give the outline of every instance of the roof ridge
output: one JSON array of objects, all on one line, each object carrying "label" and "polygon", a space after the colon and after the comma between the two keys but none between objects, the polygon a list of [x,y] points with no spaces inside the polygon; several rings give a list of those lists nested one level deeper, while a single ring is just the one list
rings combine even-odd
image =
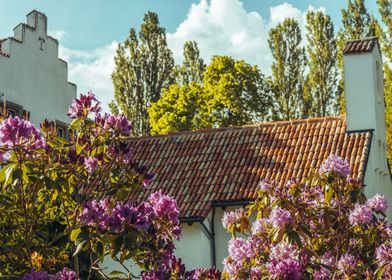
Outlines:
[{"label": "roof ridge", "polygon": [[194,131],[185,131],[173,132],[166,134],[155,135],[139,136],[133,136],[126,138],[128,140],[153,139],[159,138],[174,137],[183,135],[196,134],[202,134],[223,132],[230,131],[246,129],[259,129],[265,127],[278,127],[292,125],[296,125],[308,123],[326,122],[333,121],[345,121],[345,115],[339,115],[341,116],[336,116],[314,117],[305,119],[301,119],[281,121],[274,121],[262,123],[249,124],[245,125],[233,126],[217,128],[202,129]]}]

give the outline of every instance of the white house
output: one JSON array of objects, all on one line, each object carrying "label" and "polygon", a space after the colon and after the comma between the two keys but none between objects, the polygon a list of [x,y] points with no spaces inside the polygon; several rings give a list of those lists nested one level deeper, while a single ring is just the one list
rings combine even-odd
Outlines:
[{"label": "white house", "polygon": [[47,17],[42,13],[35,10],[27,14],[27,23],[21,23],[14,28],[14,36],[8,38],[0,39],[0,97],[2,102],[6,102],[7,112],[9,114],[29,117],[31,122],[38,125],[46,118],[57,123],[58,130],[64,128],[69,119],[66,115],[69,106],[71,102],[76,96],[76,85],[68,81],[67,62],[58,58],[58,51],[59,45],[58,41],[47,34]]},{"label": "white house", "polygon": [[[180,208],[183,234],[182,239],[177,244],[176,255],[181,257],[188,268],[217,266],[221,270],[223,258],[227,256],[227,243],[230,237],[223,228],[221,221],[224,211],[244,206],[256,196],[256,186],[261,179],[274,180],[283,184],[290,179],[299,180],[311,174],[331,154],[335,154],[346,159],[351,164],[352,178],[364,180],[366,196],[383,192],[392,206],[392,180],[386,157],[382,62],[377,38],[369,38],[361,40],[348,42],[344,51],[346,108],[346,116],[314,118],[199,131],[178,133],[167,135],[129,139],[135,159],[146,165],[155,176],[151,188],[143,193],[135,194],[134,199],[141,199],[157,189],[161,189],[176,198]],[[111,260],[107,259],[104,266],[114,268]],[[392,219],[392,207],[387,216]]]}]

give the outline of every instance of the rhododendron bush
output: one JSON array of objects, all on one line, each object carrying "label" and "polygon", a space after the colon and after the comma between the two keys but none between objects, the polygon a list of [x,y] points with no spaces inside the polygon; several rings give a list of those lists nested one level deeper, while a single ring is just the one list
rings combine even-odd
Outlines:
[{"label": "rhododendron bush", "polygon": [[[332,155],[321,166],[318,173],[301,183],[291,182],[283,185],[263,180],[258,187],[258,198],[245,212],[242,208],[225,214],[222,223],[233,236],[228,245],[229,255],[224,261],[223,278],[228,279],[375,279],[392,279],[392,227],[388,225],[385,216],[387,202],[382,195],[377,195],[367,200],[363,194],[363,183],[349,179],[350,170],[348,164],[340,158]],[[253,212],[257,219],[251,224],[248,219]]]},{"label": "rhododendron bush", "polygon": [[[180,237],[179,218],[179,211],[175,200],[159,191],[151,195],[147,200],[138,203],[129,201],[130,193],[146,187],[150,182],[152,176],[146,173],[147,169],[132,160],[132,151],[123,139],[130,134],[132,125],[124,116],[115,116],[101,113],[100,102],[90,93],[72,101],[68,116],[73,120],[69,126],[70,134],[69,140],[58,137],[56,127],[47,121],[43,122],[40,131],[27,121],[14,117],[6,118],[0,126],[0,160],[1,164],[0,181],[0,276],[11,278],[34,279],[95,279],[107,276],[99,266],[105,257],[110,256],[121,264],[126,260],[131,261],[141,268],[143,278],[149,279],[165,273],[176,278],[181,273],[189,279],[198,279],[198,275],[202,275],[211,271],[196,270],[188,272],[173,255],[174,246],[173,241]],[[123,266],[126,273],[114,272],[108,275],[127,278],[133,277],[129,268]],[[176,271],[171,268],[173,263],[178,263],[177,267],[182,267],[182,271]]]}]

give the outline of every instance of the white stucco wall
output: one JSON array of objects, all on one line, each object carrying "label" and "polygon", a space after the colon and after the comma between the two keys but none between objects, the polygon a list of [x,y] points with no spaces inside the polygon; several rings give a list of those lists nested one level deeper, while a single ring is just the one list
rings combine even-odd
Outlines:
[{"label": "white stucco wall", "polygon": [[34,11],[27,16],[27,22],[30,28],[23,23],[14,28],[14,37],[8,39],[1,43],[1,52],[8,56],[0,55],[0,92],[6,100],[17,104],[23,106],[23,109],[30,112],[30,118],[31,122],[37,125],[46,118],[52,121],[57,120],[68,123],[69,119],[66,115],[67,111],[72,99],[76,97],[76,86],[68,82],[67,63],[58,59],[58,41],[48,36],[47,35],[47,21],[46,16],[36,11]]},{"label": "white stucco wall", "polygon": [[389,202],[388,218],[392,221],[392,182],[387,162],[386,151],[386,135],[384,93],[382,64],[382,59],[377,43],[371,52],[348,54],[344,55],[344,68],[346,112],[347,131],[366,130],[373,130],[370,150],[364,180],[366,185],[365,190],[365,196],[370,197],[377,193],[383,193]]}]

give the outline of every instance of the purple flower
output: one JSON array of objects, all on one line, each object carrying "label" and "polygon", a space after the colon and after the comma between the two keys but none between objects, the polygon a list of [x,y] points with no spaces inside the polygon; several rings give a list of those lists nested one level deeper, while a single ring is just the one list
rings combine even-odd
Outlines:
[{"label": "purple flower", "polygon": [[34,269],[32,269],[30,273],[26,273],[21,279],[22,280],[53,280],[55,279],[51,276],[47,274],[49,273],[43,272],[38,272]]},{"label": "purple flower", "polygon": [[392,264],[392,247],[391,245],[383,244],[376,249],[376,258],[380,265],[387,264]]},{"label": "purple flower", "polygon": [[204,279],[213,280],[217,280],[221,279],[221,273],[215,268],[197,268],[187,273],[186,278],[186,280],[195,280]]},{"label": "purple flower", "polygon": [[257,235],[261,233],[266,233],[265,223],[267,223],[268,222],[264,219],[258,219],[252,224],[251,233],[252,231],[252,235]]},{"label": "purple flower", "polygon": [[352,225],[364,223],[368,223],[372,221],[373,215],[371,209],[366,205],[356,204],[354,208],[350,213],[349,216],[349,220]]},{"label": "purple flower", "polygon": [[258,185],[258,188],[263,191],[267,191],[271,189],[271,185],[269,181],[265,179],[264,179],[260,181]]},{"label": "purple flower", "polygon": [[291,213],[288,211],[283,209],[278,206],[274,208],[273,209],[270,214],[269,221],[275,228],[283,229],[284,228],[292,222],[292,220]]},{"label": "purple flower", "polygon": [[106,199],[98,202],[97,200],[92,200],[85,203],[84,204],[84,208],[82,212],[79,216],[79,220],[81,224],[82,225],[97,226],[102,230],[107,230],[107,227],[109,222],[110,216],[108,212],[109,202],[110,201]]},{"label": "purple flower", "polygon": [[3,122],[0,126],[0,145],[7,148],[11,148],[15,146],[23,146],[21,147],[27,150],[30,151],[46,147],[46,144],[39,131],[35,126],[28,121],[21,119],[17,117],[14,118],[10,117]]},{"label": "purple flower", "polygon": [[88,157],[84,159],[84,164],[88,172],[91,173],[95,171],[98,167],[98,160],[94,157]]},{"label": "purple flower", "polygon": [[232,226],[233,226],[243,218],[247,217],[246,216],[246,214],[243,208],[239,208],[235,210],[230,212],[225,212],[223,217],[222,219],[222,223],[224,228],[227,229]]},{"label": "purple flower", "polygon": [[339,157],[335,155],[330,155],[322,164],[319,169],[319,173],[331,172],[335,172],[340,174],[342,177],[347,178],[350,174],[350,167],[348,163],[346,161]]},{"label": "purple flower", "polygon": [[338,269],[345,273],[345,274],[349,274],[355,269],[357,261],[355,257],[352,255],[348,254],[343,254],[338,262]]},{"label": "purple flower", "polygon": [[388,205],[387,201],[384,196],[384,195],[377,194],[370,198],[366,203],[373,211],[385,213],[386,209],[387,211]]},{"label": "purple flower", "polygon": [[253,250],[251,241],[247,239],[239,238],[234,238],[229,241],[228,248],[229,253],[231,257],[235,260],[241,260],[245,258],[252,258],[254,255],[254,250]]},{"label": "purple flower", "polygon": [[301,274],[302,268],[299,262],[295,260],[291,259],[287,259],[285,260],[279,261],[273,260],[269,263],[267,265],[267,269],[270,274],[271,277],[275,279],[294,280],[298,280],[301,278],[302,272]]},{"label": "purple flower", "polygon": [[71,270],[67,269],[69,268],[64,268],[63,270],[59,272],[55,275],[54,280],[79,280],[79,278],[75,272]]},{"label": "purple flower", "polygon": [[275,246],[271,248],[270,259],[277,261],[281,261],[287,259],[298,259],[299,253],[294,245],[291,244],[287,242],[284,241],[279,243]]},{"label": "purple flower", "polygon": [[95,113],[99,113],[101,110],[100,103],[92,92],[90,92],[86,95],[80,94],[80,98],[74,99],[69,109],[68,116],[71,118],[78,118],[83,116],[87,117],[90,112]]},{"label": "purple flower", "polygon": [[167,218],[171,221],[175,223],[178,223],[179,215],[179,209],[178,207],[175,199],[169,196],[163,194],[161,190],[150,195],[150,196],[147,201],[152,205],[155,215],[159,218]]}]

